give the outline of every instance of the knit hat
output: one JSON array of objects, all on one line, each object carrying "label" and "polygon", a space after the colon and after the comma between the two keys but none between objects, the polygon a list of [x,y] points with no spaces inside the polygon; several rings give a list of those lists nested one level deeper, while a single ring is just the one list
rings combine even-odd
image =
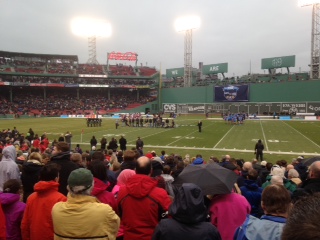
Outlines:
[{"label": "knit hat", "polygon": [[266,166],[267,162],[266,161],[262,161],[261,164],[261,166]]},{"label": "knit hat", "polygon": [[81,192],[86,190],[90,188],[93,184],[93,177],[92,173],[88,170],[84,168],[80,168],[71,172],[68,178],[68,185],[73,192]]}]

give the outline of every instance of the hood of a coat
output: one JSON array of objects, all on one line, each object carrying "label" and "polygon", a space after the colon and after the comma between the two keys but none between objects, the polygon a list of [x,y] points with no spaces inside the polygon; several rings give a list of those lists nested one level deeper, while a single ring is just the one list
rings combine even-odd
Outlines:
[{"label": "hood of a coat", "polygon": [[42,166],[40,162],[37,163],[30,161],[23,163],[23,172],[26,173],[31,173],[31,174],[39,172],[41,170]]},{"label": "hood of a coat", "polygon": [[96,196],[101,193],[107,190],[107,189],[109,185],[109,184],[104,183],[104,182],[99,179],[94,177],[94,185],[91,195]]},{"label": "hood of a coat", "polygon": [[169,214],[176,220],[183,223],[192,224],[205,221],[207,214],[207,209],[204,203],[204,196],[202,190],[196,185],[192,183],[184,183],[175,193],[175,197],[173,202],[170,207]]},{"label": "hood of a coat", "polygon": [[142,198],[147,196],[157,185],[157,180],[153,179],[147,175],[137,174],[130,178],[130,180],[127,184],[127,188],[129,195],[130,195],[137,198]]},{"label": "hood of a coat", "polygon": [[19,194],[7,193],[0,193],[0,201],[2,206],[10,205],[20,200],[20,196]]},{"label": "hood of a coat", "polygon": [[3,157],[2,155],[2,160],[0,161],[14,161],[15,163],[17,155],[15,147],[12,145],[10,146],[8,146],[3,149],[2,153]]},{"label": "hood of a coat", "polygon": [[34,191],[39,193],[44,192],[49,190],[53,190],[58,191],[59,185],[59,183],[54,181],[40,181],[34,185]]},{"label": "hood of a coat", "polygon": [[255,182],[257,181],[246,179],[244,183],[245,186],[249,189],[254,191],[258,189],[259,187],[257,183]]}]

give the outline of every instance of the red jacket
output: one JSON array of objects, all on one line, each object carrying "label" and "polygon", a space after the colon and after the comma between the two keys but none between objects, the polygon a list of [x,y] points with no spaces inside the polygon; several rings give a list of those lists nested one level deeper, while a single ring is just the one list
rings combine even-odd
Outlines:
[{"label": "red jacket", "polygon": [[94,178],[94,186],[91,195],[96,197],[101,203],[104,203],[110,205],[115,212],[118,213],[117,206],[117,202],[115,198],[113,193],[107,191],[107,189],[109,185],[100,180],[96,178]]},{"label": "red jacket", "polygon": [[28,197],[27,204],[22,221],[21,226],[22,238],[25,240],[47,240],[54,239],[53,224],[51,214],[52,209],[56,202],[64,201],[68,200],[64,195],[58,192],[59,183],[52,181],[40,181],[34,185],[35,192]]},{"label": "red jacket", "polygon": [[6,219],[0,203],[0,240],[6,240]]},{"label": "red jacket", "polygon": [[33,142],[33,147],[38,148],[40,148],[40,140],[38,139],[34,139]]},{"label": "red jacket", "polygon": [[118,204],[120,215],[122,215],[122,222],[124,226],[124,239],[137,240],[151,240],[153,232],[159,221],[159,212],[164,211],[168,211],[171,201],[166,191],[163,189],[157,187],[157,181],[145,175],[137,174],[130,178],[129,183],[125,186],[121,186],[118,195]]}]

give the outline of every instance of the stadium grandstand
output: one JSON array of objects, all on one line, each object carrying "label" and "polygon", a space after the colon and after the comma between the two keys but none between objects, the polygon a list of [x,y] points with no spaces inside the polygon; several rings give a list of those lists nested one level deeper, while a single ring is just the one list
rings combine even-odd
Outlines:
[{"label": "stadium grandstand", "polygon": [[36,115],[53,116],[65,114],[90,114],[97,112],[104,114],[131,109],[150,102],[154,101],[154,90],[157,86],[159,77],[159,73],[155,68],[144,66],[135,66],[120,64],[110,65],[108,60],[108,65],[101,65],[83,64],[79,63],[78,56],[74,55],[60,55],[44,54],[24,53],[0,51],[0,104],[1,102],[0,114]]}]

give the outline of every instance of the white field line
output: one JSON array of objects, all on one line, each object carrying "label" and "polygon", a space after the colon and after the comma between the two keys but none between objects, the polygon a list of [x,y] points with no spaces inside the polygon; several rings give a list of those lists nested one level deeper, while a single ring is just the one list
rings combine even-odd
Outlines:
[{"label": "white field line", "polygon": [[260,125],[262,130],[265,146],[266,144],[266,150],[269,151],[267,141],[266,139],[264,130],[262,125],[262,121],[260,119]]},{"label": "white field line", "polygon": [[[151,148],[161,148],[165,150],[168,149],[179,149],[186,150],[184,149],[190,150],[209,151],[213,151],[232,152],[237,152],[248,153],[252,153],[252,150],[245,150],[237,149],[213,148],[209,148],[189,147],[182,147],[170,146],[144,145],[144,147]],[[293,152],[273,151],[264,151],[264,153],[272,154],[291,155],[296,155],[311,156],[315,156],[320,155],[320,153],[316,152],[312,153],[300,152]],[[72,144],[90,145],[90,143],[84,143],[76,142],[72,142]],[[127,146],[131,147],[135,147],[135,144],[127,144]]]},{"label": "white field line", "polygon": [[288,126],[292,129],[294,130],[308,140],[312,143],[319,148],[320,148],[320,146],[309,138],[296,129],[291,126],[284,121],[281,122]]},{"label": "white field line", "polygon": [[[195,134],[193,133],[198,132],[198,130],[196,131],[194,131],[184,136],[183,136],[180,138],[172,142],[167,144],[167,146],[168,146],[185,138],[190,135]],[[214,124],[215,123],[212,123],[202,128],[203,129],[208,127]]]},{"label": "white field line", "polygon": [[229,130],[220,140],[213,148],[216,148],[219,144],[228,134],[235,126],[234,124],[233,127],[229,129]]}]

